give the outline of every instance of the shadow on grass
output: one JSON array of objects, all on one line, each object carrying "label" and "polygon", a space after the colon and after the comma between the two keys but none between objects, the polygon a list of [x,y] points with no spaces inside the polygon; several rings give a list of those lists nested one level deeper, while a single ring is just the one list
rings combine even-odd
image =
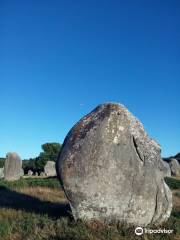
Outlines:
[{"label": "shadow on grass", "polygon": [[32,213],[41,214],[45,214],[54,219],[56,219],[62,217],[67,217],[71,219],[72,217],[71,210],[69,204],[65,203],[59,203],[55,202],[55,203],[47,201],[42,201],[35,197],[34,197],[21,193],[11,190],[1,185],[0,190],[0,208],[11,208],[17,210],[21,210]]}]

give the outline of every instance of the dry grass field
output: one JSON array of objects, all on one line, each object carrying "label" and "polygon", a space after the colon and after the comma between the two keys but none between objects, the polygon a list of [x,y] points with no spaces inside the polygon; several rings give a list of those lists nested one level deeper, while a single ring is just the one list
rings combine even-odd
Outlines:
[{"label": "dry grass field", "polygon": [[170,229],[174,229],[175,233],[170,235],[166,234],[147,234],[140,237],[135,235],[133,226],[127,226],[127,224],[123,223],[117,225],[113,224],[108,226],[95,222],[86,224],[85,222],[79,221],[75,222],[72,217],[70,209],[63,192],[60,188],[57,179],[22,179],[13,183],[8,183],[2,180],[0,182],[0,240],[43,240],[47,239],[52,240],[126,240],[142,239],[147,240],[155,239],[159,240],[172,239],[180,240],[180,180],[170,178],[166,180],[173,191],[173,210],[172,215],[168,222],[164,225],[158,227]]}]

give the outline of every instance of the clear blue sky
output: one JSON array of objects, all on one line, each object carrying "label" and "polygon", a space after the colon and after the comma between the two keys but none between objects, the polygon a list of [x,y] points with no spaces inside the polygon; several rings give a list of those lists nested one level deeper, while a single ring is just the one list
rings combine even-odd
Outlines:
[{"label": "clear blue sky", "polygon": [[110,101],[123,103],[129,110],[141,120],[150,136],[154,138],[162,145],[162,156],[173,155],[180,151],[180,24],[180,1],[170,0],[134,1],[108,0],[66,0],[58,1],[36,0],[32,1],[0,0],[0,156],[4,156],[9,151],[16,151],[24,158],[37,156],[41,150],[41,144],[54,141],[62,142],[68,131],[78,119],[87,113],[98,104]]}]

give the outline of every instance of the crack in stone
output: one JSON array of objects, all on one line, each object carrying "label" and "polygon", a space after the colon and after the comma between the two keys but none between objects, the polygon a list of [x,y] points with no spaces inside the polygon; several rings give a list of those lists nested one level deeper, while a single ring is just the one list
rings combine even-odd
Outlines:
[{"label": "crack in stone", "polygon": [[134,135],[132,139],[133,139],[133,145],[136,152],[140,160],[144,163],[144,159],[142,158],[141,154],[138,149],[138,145],[137,145]]}]

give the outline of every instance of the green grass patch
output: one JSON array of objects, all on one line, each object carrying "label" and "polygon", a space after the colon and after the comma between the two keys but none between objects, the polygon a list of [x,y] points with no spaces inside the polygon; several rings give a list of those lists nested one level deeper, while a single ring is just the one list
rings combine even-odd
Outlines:
[{"label": "green grass patch", "polygon": [[0,223],[0,237],[2,238],[8,235],[10,235],[11,231],[11,226],[7,221],[1,220]]},{"label": "green grass patch", "polygon": [[0,182],[0,187],[5,187],[11,189],[16,189],[26,187],[38,187],[36,186],[45,187],[56,188],[60,188],[60,184],[57,178],[22,178],[16,181],[9,182],[1,179]]},{"label": "green grass patch", "polygon": [[165,179],[166,184],[170,187],[170,189],[174,190],[172,189],[180,189],[180,180],[178,179],[167,177]]}]

